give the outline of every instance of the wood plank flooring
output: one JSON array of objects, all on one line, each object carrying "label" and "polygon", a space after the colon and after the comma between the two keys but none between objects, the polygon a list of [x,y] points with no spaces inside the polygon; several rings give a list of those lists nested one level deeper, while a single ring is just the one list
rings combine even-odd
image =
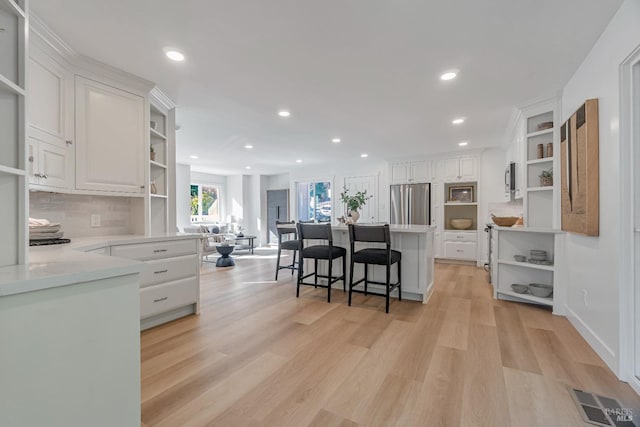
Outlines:
[{"label": "wood plank flooring", "polygon": [[141,339],[142,405],[142,425],[153,426],[489,426],[565,426],[584,425],[566,388],[571,386],[618,398],[625,406],[640,408],[640,398],[625,384],[618,381],[565,318],[554,316],[544,308],[493,300],[484,270],[462,265],[436,264],[436,288],[429,304],[392,300],[389,314],[384,314],[384,298],[355,294],[352,307],[346,306],[346,295],[341,290],[332,293],[332,304],[326,304],[326,290],[306,287],[296,300],[294,280],[283,271],[278,282],[272,281],[275,260],[270,258],[237,259],[235,268],[221,269],[206,263],[202,270],[201,313],[144,332]]}]

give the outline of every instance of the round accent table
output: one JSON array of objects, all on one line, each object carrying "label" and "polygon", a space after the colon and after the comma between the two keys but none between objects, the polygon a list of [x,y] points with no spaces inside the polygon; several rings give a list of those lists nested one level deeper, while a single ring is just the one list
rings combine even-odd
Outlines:
[{"label": "round accent table", "polygon": [[228,267],[235,266],[235,261],[230,255],[234,249],[234,245],[217,245],[216,248],[217,252],[221,254],[216,263],[216,267]]}]

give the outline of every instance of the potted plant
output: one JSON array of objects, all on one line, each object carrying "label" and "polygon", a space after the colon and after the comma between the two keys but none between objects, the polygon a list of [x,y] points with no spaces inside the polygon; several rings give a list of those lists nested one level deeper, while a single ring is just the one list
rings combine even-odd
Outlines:
[{"label": "potted plant", "polygon": [[150,159],[151,161],[155,161],[155,151],[152,145],[150,145]]},{"label": "potted plant", "polygon": [[343,192],[339,194],[341,202],[345,205],[345,209],[347,213],[347,216],[351,218],[354,223],[359,219],[360,215],[358,210],[366,204],[367,200],[371,199],[373,196],[367,194],[367,190],[361,191],[356,192],[353,196],[349,194],[349,190],[345,187]]},{"label": "potted plant", "polygon": [[551,169],[544,171],[541,172],[539,176],[540,180],[540,184],[542,187],[551,186],[553,185],[553,170],[551,167]]}]

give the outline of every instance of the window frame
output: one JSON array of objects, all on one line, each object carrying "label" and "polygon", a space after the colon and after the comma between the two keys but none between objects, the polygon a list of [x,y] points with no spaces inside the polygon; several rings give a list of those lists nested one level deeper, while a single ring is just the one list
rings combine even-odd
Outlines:
[{"label": "window frame", "polygon": [[[191,189],[194,185],[198,187],[198,199],[199,215],[192,215],[190,211],[190,223],[194,224],[201,223],[218,223],[223,222],[224,215],[223,214],[223,194],[222,185],[215,183],[204,183],[192,182],[190,185],[190,202],[191,200]],[[210,215],[203,215],[202,208],[202,191],[204,187],[216,189],[218,204],[218,219],[214,219],[208,218]]]},{"label": "window frame", "polygon": [[329,183],[331,190],[331,202],[330,200],[331,211],[330,220],[321,223],[333,223],[335,214],[335,199],[336,195],[335,190],[335,183],[334,176],[328,177],[317,177],[301,178],[294,181],[292,186],[293,200],[293,205],[295,208],[295,217],[298,222],[300,219],[300,215],[298,201],[299,203],[299,197],[298,188],[299,184],[305,184],[323,182]]}]

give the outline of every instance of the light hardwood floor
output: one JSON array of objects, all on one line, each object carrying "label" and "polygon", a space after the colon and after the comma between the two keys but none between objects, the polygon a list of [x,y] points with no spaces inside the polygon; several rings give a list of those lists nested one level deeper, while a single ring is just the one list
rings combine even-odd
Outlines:
[{"label": "light hardwood floor", "polygon": [[332,304],[326,304],[326,289],[304,288],[296,300],[294,280],[284,269],[278,282],[273,282],[274,259],[238,259],[235,268],[216,269],[212,263],[203,266],[201,315],[188,317],[144,332],[141,339],[142,405],[142,424],[149,426],[450,426],[569,426],[584,425],[566,388],[570,386],[618,398],[625,406],[640,408],[640,399],[625,383],[620,383],[566,319],[534,306],[493,300],[485,271],[476,267],[436,264],[436,289],[428,304],[393,300],[388,315],[384,313],[384,298],[355,294],[352,308],[346,305],[346,295],[340,290],[332,293]]}]

